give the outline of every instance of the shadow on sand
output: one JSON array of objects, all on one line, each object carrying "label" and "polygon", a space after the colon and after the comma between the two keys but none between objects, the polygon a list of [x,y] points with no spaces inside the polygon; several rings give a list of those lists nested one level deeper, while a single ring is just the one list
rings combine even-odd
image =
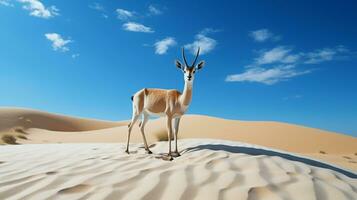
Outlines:
[{"label": "shadow on sand", "polygon": [[250,155],[257,155],[278,156],[288,160],[301,162],[312,166],[329,169],[343,174],[351,178],[357,178],[357,174],[333,166],[328,164],[313,160],[288,154],[269,150],[252,148],[250,147],[234,146],[218,144],[209,144],[205,145],[198,145],[198,146],[185,149],[183,153],[190,151],[197,151],[205,149],[209,150],[218,151],[225,151],[233,153],[242,153]]}]

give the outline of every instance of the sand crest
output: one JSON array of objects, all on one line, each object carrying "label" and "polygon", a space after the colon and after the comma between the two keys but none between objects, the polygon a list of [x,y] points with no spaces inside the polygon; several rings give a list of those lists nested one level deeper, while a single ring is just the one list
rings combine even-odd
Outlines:
[{"label": "sand crest", "polygon": [[[167,142],[158,142],[150,145],[154,154],[148,155],[141,144],[131,144],[131,156],[124,153],[125,147],[123,143],[70,144],[14,145],[0,146],[0,199],[117,199],[251,199],[321,199],[325,200],[348,199],[357,199],[357,175],[351,171],[339,169],[332,165],[328,165],[329,169],[314,166],[323,163],[305,158],[301,158],[284,152],[249,144],[219,140],[197,139],[179,140],[179,145],[182,156],[171,162],[160,159],[167,150]],[[311,165],[308,161],[317,162]],[[301,162],[293,159],[302,159]]]}]

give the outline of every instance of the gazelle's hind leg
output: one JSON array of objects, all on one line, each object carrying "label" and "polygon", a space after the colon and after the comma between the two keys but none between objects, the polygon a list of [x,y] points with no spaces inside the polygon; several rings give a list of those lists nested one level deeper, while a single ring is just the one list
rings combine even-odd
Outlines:
[{"label": "gazelle's hind leg", "polygon": [[178,133],[180,121],[180,117],[176,118],[174,120],[174,136],[175,146],[175,150],[172,154],[173,157],[177,157],[181,155],[180,154],[178,151],[177,142],[178,137]]},{"label": "gazelle's hind leg", "polygon": [[149,148],[147,142],[144,131],[145,126],[149,118],[149,116],[148,115],[144,113],[143,116],[142,122],[140,124],[140,129],[143,139],[144,144],[145,146],[145,150],[146,150],[148,154],[152,154],[152,153]]},{"label": "gazelle's hind leg", "polygon": [[128,132],[127,143],[127,147],[125,152],[129,154],[129,146],[131,131],[133,127],[138,119],[140,115],[140,114],[136,109],[134,105],[133,106],[133,110],[132,119],[129,125],[128,126]]}]

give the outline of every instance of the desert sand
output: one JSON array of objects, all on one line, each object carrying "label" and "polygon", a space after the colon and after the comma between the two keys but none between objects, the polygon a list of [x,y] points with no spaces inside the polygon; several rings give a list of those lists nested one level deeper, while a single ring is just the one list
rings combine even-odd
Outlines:
[{"label": "desert sand", "polygon": [[[285,123],[275,122],[255,122],[247,121],[229,120],[199,115],[185,115],[181,121],[179,133],[179,138],[207,138],[220,139],[250,143],[305,155],[336,164],[353,170],[357,170],[357,138],[351,136],[300,126]],[[109,143],[126,142],[128,121],[117,122],[78,118],[28,109],[10,108],[0,108],[0,143],[38,144],[45,143]],[[167,135],[164,118],[154,119],[149,121],[146,127],[146,136],[149,143],[167,140]],[[134,126],[131,138],[131,142],[135,142],[142,143],[142,138],[138,126]]]},{"label": "desert sand", "polygon": [[[161,159],[161,153],[167,151],[167,142],[156,142],[150,146],[154,154],[146,154],[142,144],[131,144],[131,155],[123,153],[125,149],[125,144],[108,143],[72,144],[38,144],[0,146],[0,199],[7,199],[160,199],[305,199],[321,199],[328,200],[357,199],[357,176],[351,178],[339,172],[307,164],[309,160],[297,162],[280,156],[280,151],[248,144],[228,141],[203,139],[184,139],[179,142],[182,156],[170,162]],[[273,156],[268,152],[274,152]]]},{"label": "desert sand", "polygon": [[137,126],[133,129],[130,155],[124,153],[128,121],[114,122],[79,118],[27,109],[9,108],[0,108],[0,143],[17,145],[0,145],[0,199],[334,199],[357,199],[357,139],[346,135],[300,126],[276,122],[253,122],[221,119],[207,116],[193,115],[184,116],[181,123],[179,137],[179,149],[182,155],[170,162],[162,159],[167,151],[167,135],[163,118],[151,120],[146,127],[146,133],[153,155],[146,154],[142,143],[142,139]]}]

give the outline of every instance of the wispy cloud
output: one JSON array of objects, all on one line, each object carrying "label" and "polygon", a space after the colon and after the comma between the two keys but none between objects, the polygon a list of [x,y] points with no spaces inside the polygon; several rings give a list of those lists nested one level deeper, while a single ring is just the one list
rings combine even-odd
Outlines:
[{"label": "wispy cloud", "polygon": [[46,32],[45,37],[52,42],[52,46],[53,50],[57,51],[61,51],[64,52],[69,51],[69,49],[66,45],[69,43],[73,42],[72,40],[68,39],[67,40],[63,39],[61,35],[57,33],[47,33]]},{"label": "wispy cloud", "polygon": [[133,11],[129,11],[124,9],[119,8],[117,9],[116,10],[116,11],[118,19],[125,21],[126,21],[134,17],[134,13]]},{"label": "wispy cloud", "polygon": [[163,14],[163,11],[156,7],[152,5],[149,5],[148,10],[149,10],[149,14],[152,15],[159,15]]},{"label": "wispy cloud", "polygon": [[106,19],[109,17],[106,13],[106,11],[103,5],[99,4],[101,3],[93,2],[95,3],[90,4],[88,7],[101,13],[101,16]]},{"label": "wispy cloud", "polygon": [[281,36],[276,35],[272,33],[272,32],[267,29],[260,29],[258,30],[252,31],[248,34],[256,41],[259,42],[263,42],[269,40],[276,41],[280,40]]},{"label": "wispy cloud", "polygon": [[[328,48],[316,49],[312,51],[302,52],[296,52],[293,48],[285,46],[278,46],[271,49],[259,51],[259,56],[249,65],[245,67],[243,72],[239,74],[234,74],[226,76],[226,81],[231,82],[237,81],[238,82],[257,82],[269,85],[272,85],[279,82],[288,80],[294,77],[310,73],[315,70],[312,69],[304,70],[297,66],[316,64],[333,60],[343,57],[346,58],[352,54],[348,49],[341,45],[333,48]],[[272,40],[276,41],[280,39],[280,36],[275,35],[267,29],[262,29],[250,32],[250,36],[257,42],[263,42],[268,40]]]},{"label": "wispy cloud", "polygon": [[105,11],[104,5],[103,7],[101,4],[100,4],[96,2],[95,2],[91,4],[90,3],[89,8],[99,11]]},{"label": "wispy cloud", "polygon": [[334,48],[329,48],[317,49],[310,52],[295,52],[292,48],[284,46],[278,46],[274,48],[267,50],[263,50],[259,51],[259,56],[249,65],[245,67],[243,72],[239,74],[233,74],[226,77],[226,82],[257,82],[269,85],[272,85],[281,81],[285,81],[290,79],[294,77],[310,73],[314,70],[313,69],[303,70],[298,68],[298,66],[315,64],[319,63],[333,60],[339,57],[346,57],[351,53],[348,49],[341,45]]},{"label": "wispy cloud", "polygon": [[317,64],[323,62],[332,60],[342,56],[345,56],[351,53],[348,49],[341,45],[334,48],[328,48],[318,49],[312,52],[306,53],[304,55],[306,58],[307,59],[303,62],[306,64]]},{"label": "wispy cloud", "polygon": [[198,33],[200,34],[207,35],[208,34],[217,33],[223,31],[220,29],[209,28],[205,28]]},{"label": "wispy cloud", "polygon": [[128,22],[126,23],[122,25],[124,26],[122,26],[124,30],[129,31],[136,32],[153,33],[154,31],[155,30],[151,30],[153,29],[142,24],[134,22]]},{"label": "wispy cloud", "polygon": [[292,51],[292,49],[284,46],[279,46],[267,51],[262,51],[260,56],[256,59],[257,64],[261,65],[264,64],[277,63],[275,62],[286,63],[294,63],[299,59],[299,55],[292,54],[288,54]]},{"label": "wispy cloud", "polygon": [[226,77],[226,81],[229,82],[256,82],[265,84],[270,85],[272,85],[281,81],[285,81],[288,80],[293,77],[298,76],[312,72],[310,70],[306,70],[302,71],[297,70],[295,65],[280,65],[275,67],[267,68],[259,67],[247,68],[245,72],[238,74],[229,75]]},{"label": "wispy cloud", "polygon": [[0,0],[0,5],[11,7],[14,7],[14,3],[13,5],[10,0]]},{"label": "wispy cloud", "polygon": [[195,35],[195,41],[192,42],[192,43],[184,45],[184,47],[188,49],[192,54],[194,54],[196,53],[198,48],[200,47],[200,52],[201,54],[205,54],[211,51],[216,47],[217,43],[217,41],[216,40],[212,38],[207,36],[207,34],[212,33],[213,33],[215,29],[205,29],[199,33]]},{"label": "wispy cloud", "polygon": [[45,7],[44,5],[41,1],[37,0],[18,0],[19,2],[24,4],[23,9],[28,10],[30,11],[30,15],[33,16],[46,19],[59,15],[59,8],[58,10],[55,6]]},{"label": "wispy cloud", "polygon": [[317,64],[323,62],[330,61],[336,59],[340,57],[348,57],[351,53],[348,49],[341,45],[331,48],[327,48],[317,49],[310,52],[299,52],[293,53],[293,49],[289,47],[283,46],[279,46],[269,50],[260,51],[260,56],[255,59],[257,65],[261,65],[275,63],[283,63],[306,64]]},{"label": "wispy cloud", "polygon": [[159,41],[154,44],[155,48],[155,53],[160,55],[164,54],[168,51],[169,47],[172,47],[176,45],[177,44],[174,38],[170,37],[168,37],[164,39]]}]

